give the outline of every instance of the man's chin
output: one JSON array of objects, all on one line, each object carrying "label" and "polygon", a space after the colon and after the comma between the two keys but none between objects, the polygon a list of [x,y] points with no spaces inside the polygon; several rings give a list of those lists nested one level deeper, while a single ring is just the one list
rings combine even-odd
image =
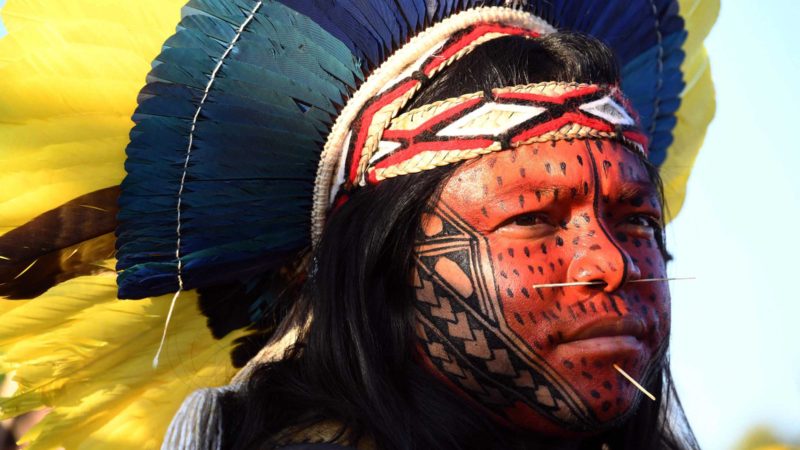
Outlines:
[{"label": "man's chin", "polygon": [[[620,403],[613,414],[596,414],[592,421],[581,420],[577,417],[569,415],[558,417],[558,423],[533,410],[526,405],[520,402],[506,409],[501,420],[502,425],[518,430],[522,432],[553,437],[568,437],[577,438],[594,436],[618,427],[629,420],[638,410],[642,403],[643,396],[634,394]],[[602,403],[597,404],[591,403],[587,405],[594,411],[602,411]]]}]

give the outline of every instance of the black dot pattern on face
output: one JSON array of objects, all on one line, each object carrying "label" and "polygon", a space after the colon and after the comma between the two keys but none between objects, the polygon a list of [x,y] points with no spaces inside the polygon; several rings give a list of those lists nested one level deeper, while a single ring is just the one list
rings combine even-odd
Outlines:
[{"label": "black dot pattern on face", "polygon": [[574,311],[572,307],[570,307],[569,306],[568,311],[572,320],[577,320],[577,316]]},{"label": "black dot pattern on face", "polygon": [[604,145],[602,141],[595,141],[595,146],[599,153],[603,154],[604,152]]},{"label": "black dot pattern on face", "polygon": [[607,177],[608,177],[609,170],[612,166],[611,162],[607,160],[604,160],[602,163],[602,167],[604,176]]},{"label": "black dot pattern on face", "polygon": [[[492,268],[497,296],[502,299],[506,324],[529,344],[531,349],[546,355],[559,340],[559,323],[578,322],[592,316],[613,316],[633,313],[653,318],[661,310],[656,306],[663,298],[657,290],[631,289],[627,296],[598,297],[578,299],[571,297],[575,291],[563,288],[535,288],[537,284],[574,281],[564,276],[576,256],[599,255],[620,247],[629,253],[629,263],[635,260],[642,272],[662,273],[660,257],[650,248],[657,245],[655,241],[614,230],[612,224],[621,223],[614,208],[623,203],[642,206],[654,202],[650,195],[628,195],[618,190],[602,191],[597,186],[612,186],[623,176],[642,176],[640,167],[619,156],[614,145],[607,146],[605,155],[555,153],[542,144],[542,151],[536,164],[529,159],[530,150],[520,150],[515,167],[506,167],[502,151],[497,154],[497,169],[482,180],[488,180],[490,192],[501,187],[512,194],[505,197],[508,208],[536,211],[544,201],[549,205],[555,202],[586,205],[578,208],[569,207],[567,214],[555,213],[560,208],[546,209],[560,228],[545,237],[516,242],[508,240],[488,241],[494,256]],[[573,368],[560,360],[556,364],[561,371],[573,371],[572,379],[588,387],[580,394],[600,417],[612,417],[615,410],[630,407],[628,389],[630,384],[617,387],[610,361],[582,360],[580,366],[574,357],[569,362]],[[545,188],[541,181],[546,174],[552,176],[557,187],[580,174],[599,169],[598,177],[578,179],[559,192],[554,188]],[[599,260],[595,273],[622,273],[624,266],[622,261]],[[497,209],[496,202],[486,204],[490,217]],[[527,190],[514,192],[512,188],[518,183],[529,186]],[[523,180],[529,173],[536,184]],[[640,268],[638,260],[647,265]],[[531,330],[542,330],[540,335]],[[603,404],[608,405],[602,413]]]}]

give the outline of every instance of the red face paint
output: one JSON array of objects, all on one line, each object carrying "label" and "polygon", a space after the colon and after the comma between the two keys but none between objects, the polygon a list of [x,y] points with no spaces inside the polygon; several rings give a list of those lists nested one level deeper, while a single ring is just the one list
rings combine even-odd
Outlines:
[{"label": "red face paint", "polygon": [[[418,298],[418,332],[423,363],[446,383],[506,424],[539,432],[594,431],[632,412],[642,394],[612,367],[615,363],[647,387],[666,346],[670,323],[669,292],[665,282],[629,283],[637,279],[666,277],[665,265],[657,239],[660,234],[661,207],[657,190],[640,158],[616,142],[575,140],[533,145],[484,156],[457,169],[424,221],[416,250],[415,284]],[[601,285],[546,288],[536,288],[537,284],[596,281]]]}]

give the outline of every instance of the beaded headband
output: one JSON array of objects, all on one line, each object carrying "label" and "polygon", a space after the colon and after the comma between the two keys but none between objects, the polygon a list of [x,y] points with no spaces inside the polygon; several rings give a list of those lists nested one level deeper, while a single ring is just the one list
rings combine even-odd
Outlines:
[{"label": "beaded headband", "polygon": [[354,189],[389,178],[423,171],[530,143],[567,139],[594,138],[615,139],[644,154],[647,138],[638,129],[635,114],[617,86],[555,82],[548,82],[494,89],[490,92],[478,92],[432,103],[398,115],[430,78],[480,45],[500,37],[517,36],[533,38],[552,33],[554,29],[537,17],[517,10],[499,7],[485,7],[463,12],[443,21],[417,36],[391,56],[367,80],[345,106],[328,137],[317,174],[312,215],[312,242],[318,242],[328,210],[344,203]]}]

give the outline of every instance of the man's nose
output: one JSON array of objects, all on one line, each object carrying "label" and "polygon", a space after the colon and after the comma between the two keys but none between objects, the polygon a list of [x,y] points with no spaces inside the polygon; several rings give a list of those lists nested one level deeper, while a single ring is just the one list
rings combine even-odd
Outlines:
[{"label": "man's nose", "polygon": [[604,226],[598,223],[596,227],[585,231],[580,239],[580,246],[576,250],[567,272],[567,282],[592,282],[597,284],[582,286],[578,287],[587,291],[595,291],[600,290],[610,293],[619,289],[627,282],[641,278],[641,273],[638,265],[634,263],[629,253],[614,240]]}]

